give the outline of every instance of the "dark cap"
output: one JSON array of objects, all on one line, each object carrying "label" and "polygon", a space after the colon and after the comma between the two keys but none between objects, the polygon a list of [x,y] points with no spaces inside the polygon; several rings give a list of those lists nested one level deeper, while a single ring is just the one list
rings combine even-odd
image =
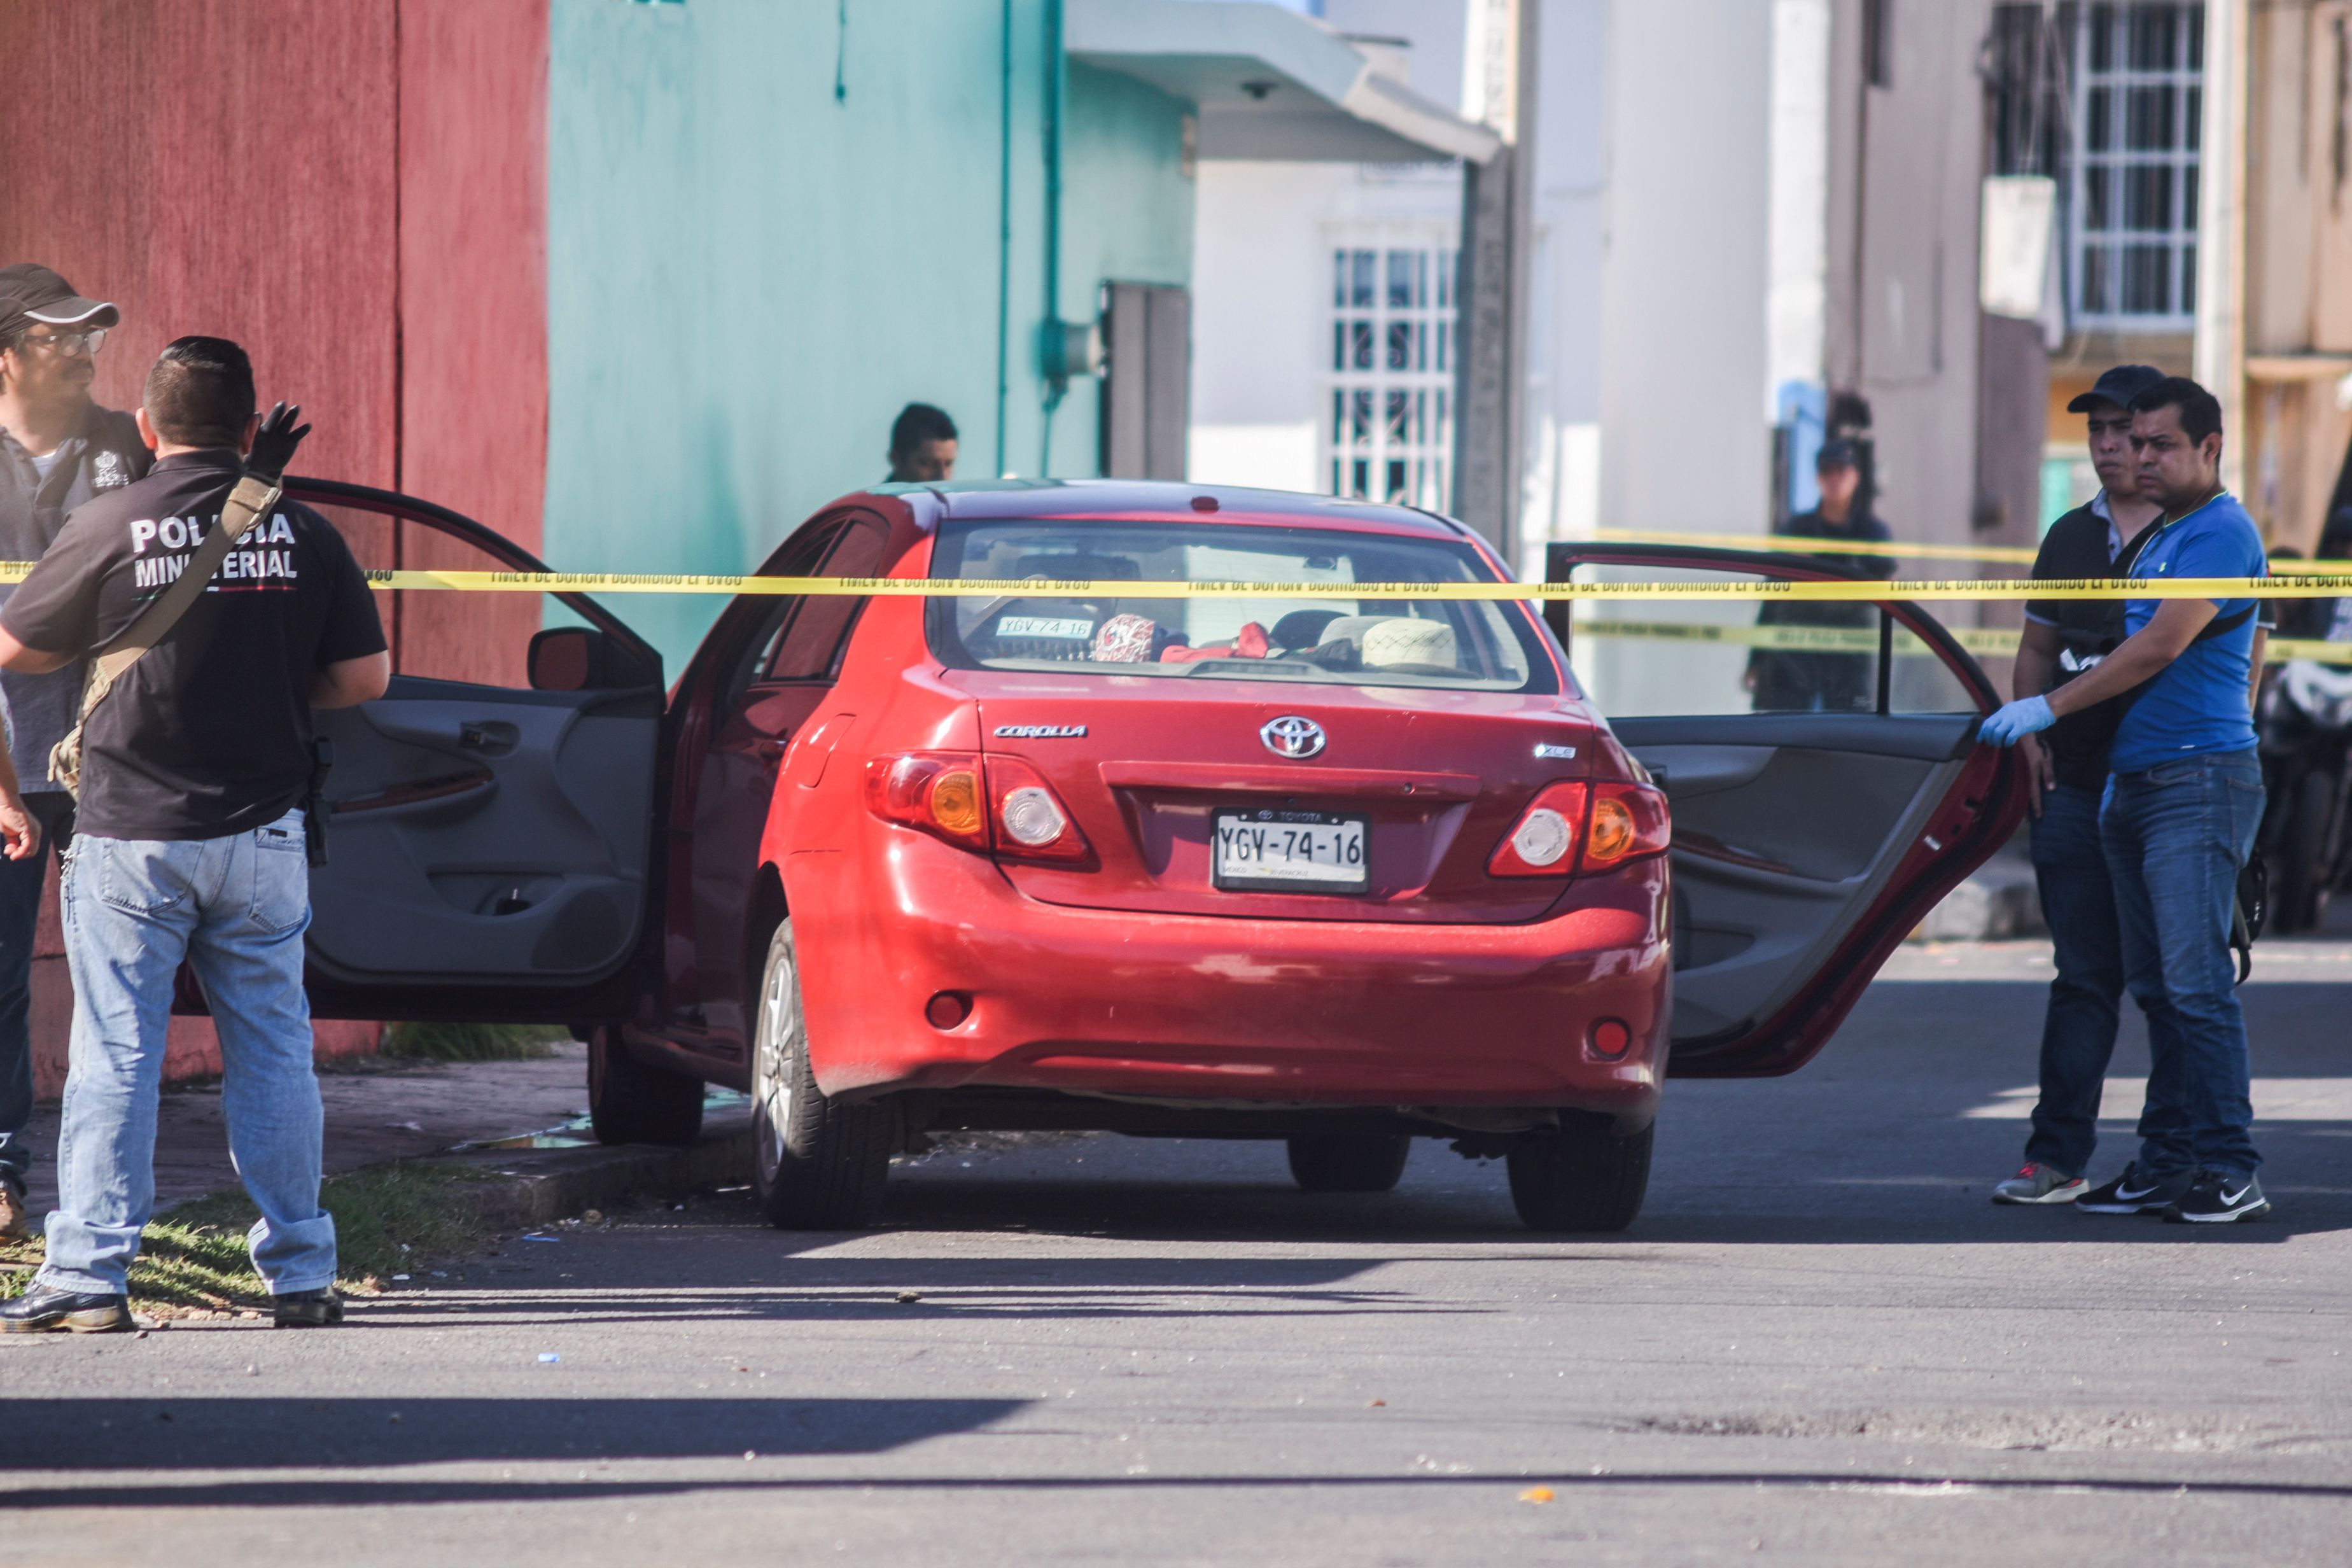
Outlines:
[{"label": "dark cap", "polygon": [[1833,438],[1824,442],[1818,451],[1814,465],[1816,471],[1835,468],[1860,468],[1859,449],[1853,441],[1843,438]]},{"label": "dark cap", "polygon": [[31,263],[16,263],[0,268],[0,337],[12,336],[30,322],[66,326],[113,327],[119,323],[121,314],[114,305],[80,297],[67,280],[52,269]]},{"label": "dark cap", "polygon": [[2113,366],[2102,374],[2090,390],[2074,398],[2067,405],[2067,413],[2084,414],[2097,401],[2110,402],[2121,408],[2128,409],[2136,397],[2166,378],[2166,372],[2140,363]]}]

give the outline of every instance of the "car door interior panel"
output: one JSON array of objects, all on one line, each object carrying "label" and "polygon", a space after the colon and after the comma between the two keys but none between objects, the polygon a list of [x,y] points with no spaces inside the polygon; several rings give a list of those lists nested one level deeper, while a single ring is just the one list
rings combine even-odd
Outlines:
[{"label": "car door interior panel", "polygon": [[1963,765],[1976,715],[1753,714],[1619,720],[1612,727],[1620,739],[1667,789],[1674,815],[1674,921],[1677,1044],[1701,1044],[1771,1014],[1806,983],[1885,888],[1910,846],[1928,826]]},{"label": "car door interior panel", "polygon": [[572,985],[599,978],[628,960],[644,921],[660,692],[541,691],[396,676],[383,700],[317,716],[319,731],[334,743],[334,764],[328,780],[330,862],[313,873],[310,963],[339,981],[426,980],[458,984],[492,980]]}]

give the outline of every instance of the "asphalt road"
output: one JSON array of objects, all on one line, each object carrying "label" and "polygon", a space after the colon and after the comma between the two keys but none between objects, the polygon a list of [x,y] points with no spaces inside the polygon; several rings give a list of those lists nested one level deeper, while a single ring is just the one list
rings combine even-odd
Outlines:
[{"label": "asphalt road", "polygon": [[[138,1339],[0,1342],[0,1528],[16,1562],[398,1563],[2342,1563],[2352,1513],[2346,1284],[2352,1249],[2352,1044],[2344,1026],[2352,945],[2274,948],[2250,991],[2274,1220],[2217,1231],[1987,1205],[2021,1143],[2041,992],[2033,948],[1906,952],[1820,1062],[1790,1080],[1672,1087],[1648,1211],[1622,1238],[1538,1239],[1516,1227],[1499,1172],[1420,1144],[1402,1189],[1383,1198],[1311,1198],[1290,1188],[1276,1148],[1087,1139],[1016,1151],[936,1155],[900,1173],[882,1231],[843,1240],[764,1232],[730,1194],[507,1248],[362,1309],[341,1333],[187,1326]],[[2101,1150],[2101,1175],[2127,1155],[2122,1121]]]}]

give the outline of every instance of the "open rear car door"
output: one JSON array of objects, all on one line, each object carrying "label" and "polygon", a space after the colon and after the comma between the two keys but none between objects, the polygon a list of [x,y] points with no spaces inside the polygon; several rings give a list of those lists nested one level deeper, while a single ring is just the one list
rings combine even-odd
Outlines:
[{"label": "open rear car door", "polygon": [[[396,669],[385,697],[355,708],[318,714],[318,731],[334,748],[323,794],[330,806],[328,865],[313,870],[308,974],[314,1010],[320,1016],[558,1022],[617,1015],[635,999],[632,966],[647,918],[656,754],[664,705],[659,654],[593,600],[579,595],[416,590],[377,594]],[[286,494],[319,510],[343,532],[363,567],[547,571],[530,552],[462,516],[401,495],[324,480],[289,479]]]},{"label": "open rear car door", "polygon": [[[1824,1045],[1889,954],[1937,902],[2009,839],[2025,811],[2030,783],[2017,752],[1974,743],[1980,717],[1999,704],[1992,683],[1958,640],[1918,606],[1890,601],[1874,605],[1601,601],[1576,612],[1556,601],[1545,614],[1617,736],[1671,798],[1675,1016],[1671,1073],[1680,1076],[1764,1076],[1794,1070]],[[1812,558],[1682,547],[1577,542],[1549,547],[1551,581],[1839,579]]]}]

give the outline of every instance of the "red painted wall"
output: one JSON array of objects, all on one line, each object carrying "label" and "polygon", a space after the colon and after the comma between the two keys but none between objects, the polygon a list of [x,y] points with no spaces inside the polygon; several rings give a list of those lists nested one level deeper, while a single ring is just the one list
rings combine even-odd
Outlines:
[{"label": "red painted wall", "polygon": [[[118,302],[125,319],[101,355],[97,394],[110,406],[132,407],[152,355],[173,337],[197,331],[236,338],[253,353],[262,398],[299,400],[316,427],[297,467],[303,472],[406,490],[466,512],[537,549],[546,450],[545,177],[547,0],[7,0],[0,5],[0,58],[9,62],[5,127],[0,130],[0,262],[31,259],[59,268],[83,293]],[[538,601],[406,595],[383,604],[402,668],[441,676],[517,680]],[[63,965],[46,943],[37,963],[37,1047],[44,1091],[54,1091],[65,1058]],[[355,528],[353,542],[370,563],[445,564],[428,543]],[[175,1027],[173,1061],[217,1070],[217,1049]]]},{"label": "red painted wall", "polygon": [[[400,489],[464,512],[536,552],[541,546],[547,414],[546,257],[548,0],[400,0]],[[421,673],[523,682],[522,655],[541,614],[537,596],[406,594],[397,607],[404,668]],[[435,536],[411,527],[403,542],[404,564],[478,568],[491,563],[435,545]]]},{"label": "red painted wall", "polygon": [[301,458],[305,468],[383,485],[396,478],[396,350],[394,6],[386,0],[14,0],[0,8],[0,58],[10,62],[5,177],[0,177],[0,256],[54,265],[88,295],[119,302],[125,319],[101,355],[99,396],[116,407],[134,407],[147,364],[171,337],[196,331],[234,337],[253,353],[263,397],[298,397],[318,426]]}]

